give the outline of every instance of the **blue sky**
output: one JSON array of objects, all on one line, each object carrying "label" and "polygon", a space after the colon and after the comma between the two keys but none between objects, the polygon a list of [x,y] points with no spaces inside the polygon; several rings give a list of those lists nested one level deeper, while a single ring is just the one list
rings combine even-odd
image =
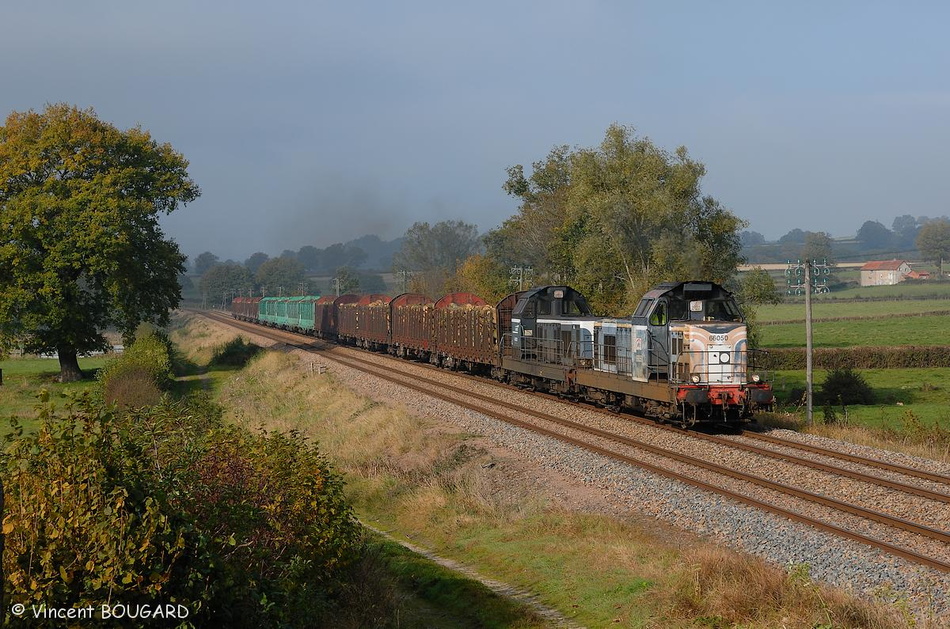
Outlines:
[{"label": "blue sky", "polygon": [[99,116],[121,128],[140,125],[187,156],[203,197],[162,221],[190,257],[206,250],[241,261],[256,250],[273,255],[308,244],[321,247],[373,232],[386,239],[401,235],[416,220],[462,219],[490,230],[516,211],[517,203],[502,191],[507,166],[541,160],[554,145],[595,146],[611,123],[627,124],[669,151],[683,145],[708,169],[702,188],[771,240],[794,228],[852,236],[868,218],[889,226],[896,215],[935,216],[950,214],[950,36],[950,4],[936,2],[804,1],[795,3],[582,1],[382,2],[151,2],[35,0],[4,6],[0,44],[0,116],[60,101],[95,109]]}]

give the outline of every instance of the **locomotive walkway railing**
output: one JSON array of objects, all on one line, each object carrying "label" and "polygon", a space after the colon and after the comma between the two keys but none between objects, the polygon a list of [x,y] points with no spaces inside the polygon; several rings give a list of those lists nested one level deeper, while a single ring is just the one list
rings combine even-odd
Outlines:
[{"label": "locomotive walkway railing", "polygon": [[752,376],[756,375],[765,382],[767,374],[756,367],[757,358],[765,354],[758,350],[723,351],[717,350],[688,351],[672,356],[651,347],[645,352],[635,352],[632,348],[614,344],[572,341],[567,343],[559,339],[522,338],[522,347],[513,347],[511,335],[505,333],[502,343],[502,356],[519,360],[578,368],[591,368],[599,371],[632,377],[638,375],[647,380],[666,380],[678,384],[695,384],[694,377],[698,376],[701,384],[737,384],[749,382]]}]

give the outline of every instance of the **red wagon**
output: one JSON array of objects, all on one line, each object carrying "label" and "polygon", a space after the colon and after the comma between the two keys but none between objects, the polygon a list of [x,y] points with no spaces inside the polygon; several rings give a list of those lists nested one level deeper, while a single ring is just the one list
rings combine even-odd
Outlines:
[{"label": "red wagon", "polygon": [[382,294],[363,295],[357,302],[353,303],[340,304],[339,311],[338,334],[340,338],[359,346],[374,349],[380,346],[387,346],[389,342],[390,326],[390,297]]},{"label": "red wagon", "polygon": [[314,327],[316,335],[321,338],[336,339],[338,334],[338,328],[339,306],[343,304],[354,303],[359,300],[359,296],[354,294],[348,294],[340,296],[324,296],[317,300],[314,306]]},{"label": "red wagon", "polygon": [[232,316],[237,319],[248,321],[258,321],[258,315],[259,305],[261,297],[235,297],[232,302],[231,308]]},{"label": "red wagon", "polygon": [[434,325],[436,346],[443,362],[450,364],[459,361],[488,365],[494,365],[498,362],[496,312],[494,307],[487,305],[485,301],[470,293],[454,293],[441,298],[435,305],[435,318]]},{"label": "red wagon", "polygon": [[394,298],[390,303],[391,339],[393,352],[401,356],[412,356],[424,359],[434,348],[434,333],[433,328],[434,314],[434,301],[424,295],[415,293],[404,293]]}]

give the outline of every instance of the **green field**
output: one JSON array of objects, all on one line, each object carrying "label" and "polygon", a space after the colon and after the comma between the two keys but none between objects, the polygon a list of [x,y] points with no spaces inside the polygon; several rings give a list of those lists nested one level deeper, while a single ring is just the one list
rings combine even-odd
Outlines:
[{"label": "green field", "polygon": [[[945,345],[950,343],[950,315],[905,316],[895,314],[889,317],[861,320],[848,320],[813,323],[813,347],[895,346],[908,345]],[[804,322],[793,324],[762,325],[760,329],[760,345],[765,348],[804,347],[806,343],[805,326]]]},{"label": "green field", "polygon": [[[813,319],[845,317],[885,317],[897,315],[943,312],[950,312],[950,299],[937,299],[933,300],[911,300],[871,301],[865,302],[815,301],[812,306]],[[803,303],[784,303],[776,305],[763,305],[756,308],[757,320],[762,323],[798,320],[805,321],[805,308]]]},{"label": "green field", "polygon": [[[915,345],[950,345],[950,314],[929,314],[950,311],[950,298],[936,299],[897,299],[877,301],[841,301],[818,299],[813,303],[813,319],[863,318],[833,321],[816,321],[813,325],[813,340],[815,348],[888,347]],[[875,392],[876,404],[829,409],[836,421],[869,428],[882,433],[898,434],[916,441],[931,441],[937,436],[943,443],[950,430],[950,371],[950,364],[942,368],[920,369],[880,369],[858,370]],[[765,348],[803,348],[805,344],[804,306],[801,302],[758,307],[756,311],[761,345]],[[777,371],[772,380],[781,412],[801,417],[804,412],[800,399],[805,386],[805,371]],[[852,291],[866,297],[891,295],[933,294],[935,288],[950,289],[950,283],[865,288]],[[814,388],[817,395],[827,374],[826,370],[816,370]],[[813,407],[816,421],[823,420],[826,412],[819,402]],[[768,324],[771,321],[793,321],[797,323]]]},{"label": "green field", "polygon": [[[847,407],[847,419],[852,423],[878,429],[885,428],[903,432],[913,429],[912,422],[918,421],[925,426],[940,426],[950,431],[950,368],[935,368],[931,369],[859,370],[873,390],[876,402],[872,405],[856,405]],[[784,410],[793,412],[800,403],[800,396],[805,387],[805,371],[780,371],[773,374],[773,384],[779,405]],[[827,374],[825,370],[815,370],[814,390],[817,395]],[[814,414],[819,417],[824,414],[820,404],[815,403]],[[840,408],[834,408],[839,419],[844,419],[844,411]]]},{"label": "green field", "polygon": [[888,299],[927,298],[931,297],[944,298],[950,297],[950,282],[924,281],[923,282],[903,283],[887,286],[857,287],[816,296],[816,300],[822,301],[840,299],[878,299],[883,298]]},{"label": "green field", "polygon": [[56,359],[28,358],[10,359],[0,362],[3,376],[3,384],[0,388],[0,434],[6,434],[10,429],[8,418],[15,417],[24,422],[24,427],[28,429],[35,423],[35,407],[38,402],[37,395],[44,390],[48,392],[53,400],[60,398],[65,402],[66,397],[90,390],[95,386],[95,381],[91,376],[111,358],[102,356],[78,359],[81,366],[88,378],[79,382],[64,384],[58,382],[59,364]]}]

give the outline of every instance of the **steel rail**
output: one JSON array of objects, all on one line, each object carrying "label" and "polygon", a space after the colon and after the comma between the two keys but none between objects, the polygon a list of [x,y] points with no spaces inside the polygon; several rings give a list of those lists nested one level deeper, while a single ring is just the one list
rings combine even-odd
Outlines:
[{"label": "steel rail", "polygon": [[742,436],[760,440],[791,448],[798,449],[872,467],[878,468],[942,484],[950,484],[950,476],[925,471],[902,465],[890,463],[846,453],[839,452],[818,446],[792,441],[753,431],[743,430]]}]

